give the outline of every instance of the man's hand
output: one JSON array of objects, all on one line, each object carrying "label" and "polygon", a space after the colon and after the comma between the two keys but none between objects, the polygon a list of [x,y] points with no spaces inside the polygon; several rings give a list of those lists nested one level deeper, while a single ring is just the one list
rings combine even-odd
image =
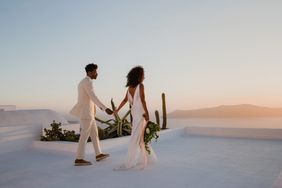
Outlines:
[{"label": "man's hand", "polygon": [[112,115],[113,113],[114,112],[110,109],[108,108],[105,110],[108,115]]}]

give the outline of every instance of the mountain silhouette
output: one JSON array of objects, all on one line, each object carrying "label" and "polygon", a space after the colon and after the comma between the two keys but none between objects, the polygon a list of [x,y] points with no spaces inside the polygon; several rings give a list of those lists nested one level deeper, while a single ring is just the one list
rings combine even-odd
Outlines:
[{"label": "mountain silhouette", "polygon": [[223,105],[215,107],[209,108],[205,108],[193,110],[176,110],[168,114],[169,119],[170,118],[188,118],[192,117],[207,118],[234,118],[239,117],[243,118],[254,117],[282,117],[282,108],[274,108],[264,107],[248,104],[241,104],[239,105]]}]

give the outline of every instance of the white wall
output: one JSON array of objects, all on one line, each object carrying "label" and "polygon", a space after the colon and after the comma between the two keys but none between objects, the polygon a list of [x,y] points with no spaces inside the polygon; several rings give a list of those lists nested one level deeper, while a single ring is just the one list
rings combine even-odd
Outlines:
[{"label": "white wall", "polygon": [[67,120],[61,116],[61,115],[54,111],[45,109],[47,110],[27,110],[5,111],[0,111],[0,154],[20,150],[24,150],[31,146],[34,141],[39,140],[42,132],[42,126],[46,127],[50,125],[53,121],[60,122],[64,125],[68,124]]},{"label": "white wall", "polygon": [[7,111],[16,110],[16,105],[0,105],[0,111]]}]

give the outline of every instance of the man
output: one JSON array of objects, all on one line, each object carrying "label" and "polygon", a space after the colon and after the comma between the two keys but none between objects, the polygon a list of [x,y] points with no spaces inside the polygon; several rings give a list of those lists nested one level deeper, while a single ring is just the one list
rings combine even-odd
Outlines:
[{"label": "man", "polygon": [[75,161],[75,166],[82,166],[91,165],[93,164],[89,161],[84,160],[85,151],[86,143],[90,135],[96,156],[96,161],[99,161],[109,157],[109,154],[103,154],[101,150],[99,139],[98,131],[95,119],[96,105],[102,110],[107,112],[110,116],[113,112],[102,103],[97,97],[94,92],[94,89],[92,84],[92,80],[97,78],[98,74],[97,72],[98,66],[95,64],[88,64],[85,69],[87,76],[82,80],[80,82],[78,86],[78,101],[76,105],[71,109],[70,114],[74,115],[80,118],[80,122],[81,128],[80,137],[78,145],[77,154]]}]

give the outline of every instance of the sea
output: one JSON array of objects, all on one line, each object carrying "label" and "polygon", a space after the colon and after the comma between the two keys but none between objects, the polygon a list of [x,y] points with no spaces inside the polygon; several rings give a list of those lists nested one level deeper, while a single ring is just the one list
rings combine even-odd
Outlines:
[{"label": "sea", "polygon": [[[168,118],[167,121],[167,127],[170,128],[193,127],[209,127],[240,128],[261,128],[278,129],[282,129],[282,117],[263,117],[259,118],[188,118],[178,119]],[[162,124],[162,119],[161,121],[161,126]]]}]

